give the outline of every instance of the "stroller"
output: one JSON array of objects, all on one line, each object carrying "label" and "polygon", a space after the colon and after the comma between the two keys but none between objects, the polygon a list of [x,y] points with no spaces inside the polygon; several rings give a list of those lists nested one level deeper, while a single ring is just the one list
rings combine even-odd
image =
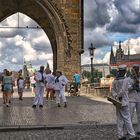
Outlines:
[{"label": "stroller", "polygon": [[73,96],[77,96],[77,91],[76,93],[77,89],[76,91],[76,86],[74,82],[70,82],[69,84],[68,95]]}]

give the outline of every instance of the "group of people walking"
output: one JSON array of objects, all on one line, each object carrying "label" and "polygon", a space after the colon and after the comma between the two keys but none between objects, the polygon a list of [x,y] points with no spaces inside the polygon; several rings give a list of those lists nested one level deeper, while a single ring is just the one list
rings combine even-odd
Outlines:
[{"label": "group of people walking", "polygon": [[[34,73],[34,74],[31,78],[32,93],[33,91],[35,95],[32,108],[36,108],[38,105],[41,109],[43,106],[43,102],[45,91],[46,93],[46,99],[48,102],[48,99],[53,100],[55,99],[58,107],[61,107],[60,103],[62,98],[62,102],[64,103],[64,107],[67,107],[67,102],[64,92],[65,94],[65,85],[69,82],[67,78],[62,73],[60,70],[56,70],[55,73],[51,73],[51,70],[49,69],[45,69],[45,67],[44,66],[40,66],[40,70]],[[15,82],[12,76],[11,72],[6,69],[5,68],[2,77],[2,87],[1,87],[3,94],[3,103],[8,107],[10,106],[12,94],[13,92],[13,86],[15,85],[14,81]],[[17,78],[17,86],[19,98],[19,100],[23,100],[23,93],[25,86],[25,81],[23,78],[22,73],[19,73],[18,77]]]},{"label": "group of people walking", "polygon": [[36,89],[35,96],[33,104],[33,106],[31,107],[36,108],[37,104],[41,109],[43,107],[43,103],[44,91],[45,86],[47,91],[46,97],[47,101],[50,93],[50,97],[52,101],[54,99],[54,95],[55,93],[56,100],[56,104],[57,102],[58,107],[61,107],[60,102],[61,102],[61,98],[64,103],[64,107],[67,107],[67,101],[64,93],[65,91],[65,86],[68,82],[68,79],[64,76],[60,70],[56,70],[55,73],[56,74],[51,74],[51,71],[49,70],[44,71],[44,66],[41,66],[39,71],[35,73]]},{"label": "group of people walking", "polygon": [[[117,125],[117,130],[118,140],[127,140],[126,135],[128,135],[129,139],[130,140],[139,140],[139,138],[135,135],[139,135],[140,133],[140,77],[139,72],[140,66],[137,64],[132,65],[131,74],[129,77],[125,77],[127,66],[125,65],[120,65],[118,68],[118,74],[115,80],[113,81],[112,86],[111,93],[113,97],[114,98],[122,103],[122,105],[123,106],[119,107],[116,106]],[[132,120],[134,115],[134,111],[136,110],[137,120],[137,129],[135,134],[135,132],[133,127]]]},{"label": "group of people walking", "polygon": [[[1,79],[1,90],[3,94],[3,104],[4,104],[8,107],[9,107],[11,102],[11,98],[14,92],[15,80],[12,74],[12,72],[8,71],[10,70],[4,69],[3,72]],[[25,85],[24,80],[22,76],[23,75],[19,75],[17,79],[17,86],[19,98],[19,100],[22,100],[23,99],[23,95],[24,85]]]},{"label": "group of people walking", "polygon": [[14,85],[12,77],[12,73],[6,69],[4,69],[2,77],[2,80],[1,89],[3,93],[3,104],[6,104],[7,107],[9,107],[9,105],[11,102],[11,98],[13,91],[13,85]]}]

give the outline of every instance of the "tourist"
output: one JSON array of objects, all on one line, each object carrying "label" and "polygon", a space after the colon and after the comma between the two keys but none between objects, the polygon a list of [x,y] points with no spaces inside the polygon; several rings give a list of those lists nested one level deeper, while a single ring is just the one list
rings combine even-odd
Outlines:
[{"label": "tourist", "polygon": [[47,70],[46,73],[46,92],[47,90],[46,96],[46,100],[48,100],[50,96],[50,100],[54,100],[54,92],[53,94],[54,88],[53,90],[55,79],[54,75],[51,74],[51,70]]},{"label": "tourist", "polygon": [[4,86],[3,79],[6,74],[7,69],[4,69],[2,74],[1,85],[1,90],[3,94],[3,104],[7,103],[6,102],[6,100],[4,99],[6,99],[5,95],[6,96],[4,93]]},{"label": "tourist", "polygon": [[12,76],[11,76],[9,71],[7,69],[6,74],[3,78],[4,90],[4,102],[5,102],[7,107],[9,107],[9,103],[11,98],[12,88],[13,81],[12,80]]},{"label": "tourist", "polygon": [[36,107],[38,104],[41,109],[43,106],[43,99],[44,93],[45,79],[46,74],[44,72],[44,66],[41,66],[39,72],[38,70],[35,74],[36,88],[35,96],[33,106],[31,107],[36,108]]},{"label": "tourist", "polygon": [[118,72],[117,78],[113,81],[112,86],[111,92],[113,97],[117,100],[121,102],[123,106],[119,107],[116,106],[117,123],[117,130],[118,140],[126,140],[126,137],[124,132],[124,128],[125,128],[128,134],[129,138],[129,140],[138,140],[140,139],[136,137],[135,132],[133,128],[131,118],[129,106],[129,102],[127,86],[129,85],[127,85],[128,81],[127,83],[127,78],[125,78],[126,70],[127,66],[125,65],[120,65],[118,69],[119,69]]},{"label": "tourist", "polygon": [[79,97],[80,95],[80,84],[81,86],[80,79],[80,74],[77,73],[79,72],[75,72],[74,76],[73,74],[73,78],[75,85],[75,94],[76,92]]},{"label": "tourist", "polygon": [[64,104],[65,109],[67,106],[67,102],[64,92],[65,94],[65,86],[68,82],[68,79],[64,76],[60,70],[56,70],[56,75],[54,87],[56,99],[56,104],[57,102],[58,107],[61,107],[60,102],[62,98],[62,100]]},{"label": "tourist", "polygon": [[[13,72],[11,70],[10,75],[12,78],[12,88],[11,97],[13,97],[14,90],[15,84],[15,78]],[[11,103],[11,100],[8,102]]]},{"label": "tourist", "polygon": [[23,100],[23,92],[25,85],[25,84],[24,80],[22,76],[21,75],[17,81],[18,90],[19,100]]},{"label": "tourist", "polygon": [[129,93],[128,94],[130,103],[130,107],[131,119],[132,119],[134,115],[134,111],[136,110],[137,120],[137,134],[140,134],[140,81],[139,68],[139,64],[133,64],[132,69],[132,73],[130,77],[128,79],[128,89]]}]

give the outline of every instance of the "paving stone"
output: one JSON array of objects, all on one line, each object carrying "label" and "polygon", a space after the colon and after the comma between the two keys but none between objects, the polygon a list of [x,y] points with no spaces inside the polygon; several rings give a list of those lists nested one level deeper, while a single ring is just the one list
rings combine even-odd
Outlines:
[{"label": "paving stone", "polygon": [[115,124],[116,120],[115,111],[115,107],[107,102],[103,99],[97,101],[95,97],[86,94],[82,94],[82,96],[78,97],[67,97],[68,103],[68,107],[66,108],[62,107],[58,108],[55,102],[49,101],[44,101],[44,107],[40,109],[39,107],[32,109],[33,97],[34,95],[31,96],[30,90],[24,93],[24,97],[23,101],[19,101],[16,91],[13,96],[11,105],[9,108],[5,107],[2,103],[2,98],[0,98],[0,140],[116,140],[116,132],[115,125],[109,125],[111,124]]}]

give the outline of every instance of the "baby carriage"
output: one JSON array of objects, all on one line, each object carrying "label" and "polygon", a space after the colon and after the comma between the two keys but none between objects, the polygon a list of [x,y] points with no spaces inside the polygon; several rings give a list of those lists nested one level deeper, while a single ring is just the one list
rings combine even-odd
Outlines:
[{"label": "baby carriage", "polygon": [[70,82],[69,84],[68,95],[73,96],[77,96],[76,87],[74,82]]}]

